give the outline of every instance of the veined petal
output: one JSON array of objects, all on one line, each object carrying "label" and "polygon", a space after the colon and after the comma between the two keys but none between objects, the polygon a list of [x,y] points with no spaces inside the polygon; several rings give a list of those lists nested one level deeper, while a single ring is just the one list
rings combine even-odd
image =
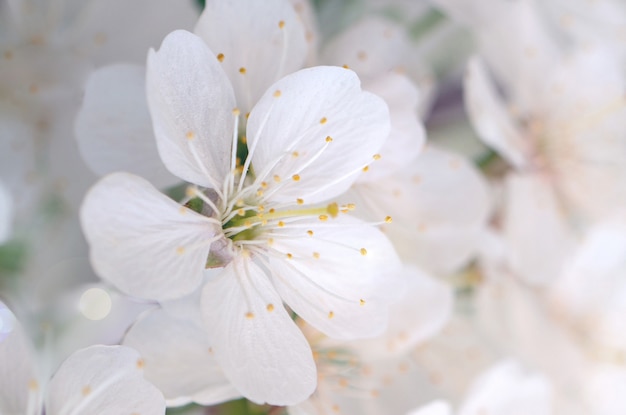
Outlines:
[{"label": "veined petal", "polygon": [[223,178],[229,172],[235,115],[233,114],[236,104],[231,84],[213,53],[200,38],[188,32],[180,30],[167,35],[158,52],[151,50],[148,57],[147,72],[147,97],[160,156],[168,169],[177,176],[187,181],[206,187],[221,188]]},{"label": "veined petal", "polygon": [[146,178],[158,187],[163,187],[175,184],[180,180],[171,174],[165,167],[158,154],[156,143],[146,99],[145,68],[138,65],[127,65],[119,64],[102,68],[92,73],[86,85],[85,96],[75,124],[75,132],[81,154],[83,158],[95,173],[102,175],[118,171],[126,171]]},{"label": "veined petal", "polygon": [[215,357],[227,376],[243,396],[257,403],[267,403],[275,405],[289,405],[303,401],[313,393],[316,385],[316,370],[310,347],[305,338],[282,305],[282,301],[263,270],[248,258],[239,257],[229,264],[221,275],[205,285],[202,300],[203,315]]},{"label": "veined petal", "polygon": [[135,323],[124,338],[123,344],[140,351],[145,363],[145,377],[161,390],[170,406],[176,406],[194,402],[204,405],[212,405],[239,397],[241,395],[226,378],[216,361],[204,330],[200,323],[199,308],[197,321],[174,317],[162,309],[153,311]]},{"label": "veined petal", "polygon": [[389,132],[389,114],[387,106],[381,98],[361,90],[358,77],[352,71],[335,67],[313,67],[287,76],[271,86],[251,112],[248,122],[247,138],[253,165],[260,180],[267,178],[268,182],[281,180],[280,189],[273,197],[276,201],[294,201],[300,197],[307,203],[314,203],[331,198],[343,192],[352,184],[363,167],[369,164],[385,142]]},{"label": "veined petal", "polygon": [[144,298],[162,300],[177,298],[189,293],[200,285],[211,243],[217,232],[216,226],[210,219],[180,205],[163,195],[144,179],[127,173],[116,173],[105,177],[88,192],[81,209],[81,223],[91,250],[90,256],[93,268],[98,275],[114,284],[127,294]]},{"label": "veined petal", "polygon": [[479,58],[475,57],[469,62],[464,82],[465,104],[474,128],[481,139],[505,158],[517,168],[522,167],[528,163],[523,136],[515,123],[508,113],[505,104],[497,94],[487,74],[483,63]]},{"label": "veined petal", "polygon": [[307,44],[304,27],[288,0],[266,0],[261,2],[254,0],[225,1],[217,0],[208,0],[194,32],[203,39],[218,57],[224,70],[232,82],[238,104],[243,113],[248,113],[269,86],[284,76],[302,68],[307,52]]},{"label": "veined petal", "polygon": [[[304,227],[277,232],[272,248],[279,256],[270,257],[272,279],[283,300],[302,318],[316,328],[331,337],[339,339],[350,339],[371,337],[382,333],[387,325],[388,305],[394,300],[400,298],[404,285],[399,270],[399,261],[392,245],[378,228],[349,217],[339,217],[326,226],[318,221],[308,224],[299,222]],[[307,229],[313,231],[307,236]]]},{"label": "veined petal", "polygon": [[46,413],[52,415],[62,415],[66,414],[81,415],[97,414],[108,415],[117,415],[124,413],[165,414],[165,402],[162,393],[143,378],[143,361],[139,354],[131,348],[122,346],[104,346],[96,345],[77,351],[64,362],[50,381],[46,406]]}]

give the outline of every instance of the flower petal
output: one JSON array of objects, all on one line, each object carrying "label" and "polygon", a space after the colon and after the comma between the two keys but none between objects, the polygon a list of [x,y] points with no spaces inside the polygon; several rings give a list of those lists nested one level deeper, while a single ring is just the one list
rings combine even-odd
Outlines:
[{"label": "flower petal", "polygon": [[425,142],[426,134],[423,126],[417,115],[417,111],[420,95],[417,88],[408,77],[394,73],[388,73],[364,84],[365,89],[383,98],[389,107],[391,128],[389,136],[379,153],[381,156],[380,160],[370,166],[368,173],[360,176],[359,181],[370,181],[390,174],[405,167],[418,156]]},{"label": "flower petal", "polygon": [[551,283],[560,275],[565,260],[573,248],[573,236],[565,221],[564,213],[547,178],[539,174],[517,174],[512,174],[507,178],[506,187],[506,209],[503,220],[503,230],[508,246],[508,260],[511,267],[516,273],[528,283],[539,285]]},{"label": "flower petal", "polygon": [[66,360],[56,372],[49,385],[46,413],[53,415],[62,415],[71,410],[71,414],[82,415],[92,414],[115,415],[125,413],[165,414],[165,403],[161,392],[143,378],[142,368],[144,363],[139,354],[131,348],[120,346],[104,346],[96,345],[77,351]]},{"label": "flower petal", "polygon": [[518,127],[507,111],[505,104],[497,94],[492,83],[489,79],[483,63],[479,58],[475,57],[468,64],[464,85],[466,107],[474,128],[481,139],[505,158],[516,167],[521,168],[529,162],[526,149],[524,139]]},{"label": "flower petal", "polygon": [[266,0],[262,2],[254,0],[223,1],[209,0],[194,30],[220,58],[221,65],[232,82],[238,105],[243,113],[248,113],[269,86],[284,76],[302,68],[307,52],[304,26],[288,0]]},{"label": "flower petal", "polygon": [[406,415],[452,415],[452,410],[450,406],[447,402],[443,401],[434,401],[422,407],[412,411]]},{"label": "flower petal", "polygon": [[102,68],[92,73],[86,85],[84,101],[75,123],[75,132],[81,154],[91,169],[99,175],[103,175],[117,171],[126,171],[146,178],[158,187],[163,187],[175,184],[180,180],[169,173],[158,155],[152,124],[146,101],[145,78],[145,68],[137,65],[118,64]]},{"label": "flower petal", "polygon": [[[326,226],[317,221],[309,224],[301,222],[302,228],[290,229],[286,226],[277,236],[272,246],[275,255],[270,258],[272,280],[282,298],[299,316],[316,328],[331,337],[339,339],[350,339],[372,337],[382,333],[387,325],[388,305],[401,296],[404,286],[399,270],[399,261],[392,245],[378,228],[346,216],[335,219]],[[307,236],[306,229],[312,230],[312,236]]]},{"label": "flower petal", "polygon": [[239,257],[229,264],[221,275],[205,285],[202,301],[203,315],[216,359],[226,375],[245,397],[256,403],[268,403],[274,405],[289,405],[303,401],[313,393],[316,385],[316,370],[310,347],[301,331],[297,327],[283,306],[280,298],[263,270],[248,258]]},{"label": "flower petal", "polygon": [[170,406],[177,406],[193,402],[203,405],[212,405],[239,397],[239,393],[224,376],[213,355],[205,332],[200,323],[199,308],[197,319],[193,320],[177,318],[161,309],[153,311],[135,323],[124,338],[123,344],[139,351],[145,360],[145,377],[161,390]]},{"label": "flower petal", "polygon": [[159,192],[145,179],[126,173],[115,173],[104,178],[89,191],[81,208],[81,223],[91,250],[90,258],[94,269],[98,275],[112,283],[127,294],[144,298],[162,300],[180,297],[189,293],[200,285],[211,243],[216,233],[215,225],[207,218],[181,206]]},{"label": "flower petal", "polygon": [[[307,203],[315,203],[338,195],[349,187],[363,167],[369,164],[385,142],[389,131],[389,112],[383,100],[370,93],[361,90],[358,77],[352,71],[334,67],[316,67],[299,71],[282,79],[270,88],[251,112],[248,123],[247,138],[253,165],[260,180],[267,180],[271,185],[280,186],[280,191],[271,196],[277,201],[293,201],[300,197]],[[273,175],[283,180],[279,184],[274,184]]]},{"label": "flower petal", "polygon": [[0,359],[1,363],[0,368],[0,414],[25,414],[30,400],[35,407],[41,404],[41,386],[35,369],[34,352],[32,343],[28,338],[21,325],[11,311],[0,300]]},{"label": "flower petal", "polygon": [[235,116],[232,111],[236,106],[231,84],[213,53],[200,38],[188,32],[179,30],[171,33],[164,40],[158,52],[151,50],[148,57],[147,74],[147,90],[148,102],[160,156],[168,169],[177,176],[187,181],[206,187],[221,188],[222,180],[229,170]]}]

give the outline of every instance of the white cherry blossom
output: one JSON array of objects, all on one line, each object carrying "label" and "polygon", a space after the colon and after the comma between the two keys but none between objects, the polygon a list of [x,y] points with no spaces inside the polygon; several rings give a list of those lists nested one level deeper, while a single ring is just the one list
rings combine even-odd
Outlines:
[{"label": "white cherry blossom", "polygon": [[334,338],[370,337],[385,330],[387,305],[398,289],[392,272],[398,261],[390,244],[377,228],[349,217],[349,208],[331,200],[349,187],[363,168],[373,161],[388,132],[388,111],[382,100],[361,90],[354,72],[341,68],[318,67],[291,74],[269,88],[250,112],[246,128],[248,156],[239,165],[237,161],[239,115],[232,87],[215,54],[196,36],[180,30],[169,35],[158,52],[151,52],[148,64],[148,97],[160,155],[170,172],[200,187],[189,187],[189,196],[202,201],[201,215],[168,199],[141,178],[120,172],[106,177],[89,192],[82,209],[82,223],[91,246],[91,260],[97,272],[131,295],[162,300],[180,297],[198,288],[205,266],[225,266],[220,274],[206,284],[203,291],[203,315],[217,361],[238,390],[252,401],[278,404],[293,403],[308,397],[315,385],[315,369],[308,344],[282,305],[283,300],[301,317]]}]

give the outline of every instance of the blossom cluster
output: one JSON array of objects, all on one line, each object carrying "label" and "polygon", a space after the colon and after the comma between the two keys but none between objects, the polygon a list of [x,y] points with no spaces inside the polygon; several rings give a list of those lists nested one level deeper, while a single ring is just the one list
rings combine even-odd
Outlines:
[{"label": "blossom cluster", "polygon": [[621,0],[348,0],[133,0],[48,1],[0,0],[0,415],[167,414],[329,415],[333,414],[412,415],[624,415],[626,405],[626,7]]}]

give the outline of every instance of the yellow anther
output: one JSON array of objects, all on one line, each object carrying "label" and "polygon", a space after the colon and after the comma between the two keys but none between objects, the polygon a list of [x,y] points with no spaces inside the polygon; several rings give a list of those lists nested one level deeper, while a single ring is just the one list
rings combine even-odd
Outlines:
[{"label": "yellow anther", "polygon": [[335,403],[332,407],[332,409],[334,412],[338,412],[340,411],[340,407],[336,404]]},{"label": "yellow anther", "polygon": [[281,94],[282,94],[280,90],[276,90],[273,94],[273,96],[277,98],[281,96]]},{"label": "yellow anther", "polygon": [[285,22],[281,20],[282,21],[279,21],[278,26],[281,30],[282,29],[285,27]]},{"label": "yellow anther", "polygon": [[327,136],[325,139],[326,142],[329,143],[333,141],[333,138],[331,136]]},{"label": "yellow anther", "polygon": [[363,167],[362,171],[365,172],[367,172],[369,170],[369,166],[364,166],[366,167]]},{"label": "yellow anther", "polygon": [[250,114],[250,112],[246,113],[245,116],[246,120],[249,118]]},{"label": "yellow anther", "polygon": [[276,183],[279,183],[281,180],[280,176],[276,175],[275,176],[274,174],[273,179]]},{"label": "yellow anther", "polygon": [[268,245],[273,245],[274,243],[274,239],[272,238],[268,238],[267,243],[268,241]]},{"label": "yellow anther", "polygon": [[345,214],[349,213],[349,209],[343,208],[339,211],[341,211],[341,213]]},{"label": "yellow anther", "polygon": [[247,72],[246,68],[244,67],[240,67],[239,69],[239,73],[244,74]]},{"label": "yellow anther", "polygon": [[360,254],[364,256],[367,255],[367,250],[365,248],[361,248],[360,250]]},{"label": "yellow anther", "polygon": [[360,299],[359,302],[360,305],[362,306],[366,305],[364,304],[366,303],[364,299]]},{"label": "yellow anther", "polygon": [[245,205],[245,203],[243,199],[238,199],[235,204],[237,207],[241,207]]},{"label": "yellow anther", "polygon": [[145,361],[141,358],[137,360],[136,364],[137,368],[142,369],[143,369],[145,365]]},{"label": "yellow anther", "polygon": [[262,197],[264,193],[262,190],[258,190],[256,193],[256,194],[258,197]]},{"label": "yellow anther", "polygon": [[187,132],[185,136],[187,140],[192,140],[196,137],[195,136],[194,132],[190,131],[188,132]]},{"label": "yellow anther", "polygon": [[83,387],[82,391],[81,392],[83,396],[86,396],[90,394],[92,390],[90,386],[86,385],[88,386]]},{"label": "yellow anther", "polygon": [[271,214],[275,213],[275,209],[274,208],[270,208],[269,213]]},{"label": "yellow anther", "polygon": [[264,218],[261,222],[262,226],[266,226],[268,223],[269,222],[265,219]]},{"label": "yellow anther", "polygon": [[247,144],[247,136],[243,135],[240,140],[242,144]]},{"label": "yellow anther", "polygon": [[286,255],[288,259],[292,259],[293,258],[293,254],[289,253],[286,254]]},{"label": "yellow anther", "polygon": [[246,212],[245,209],[241,208],[242,209],[238,209],[237,214],[240,216],[245,216]]},{"label": "yellow anther", "polygon": [[29,390],[34,391],[39,389],[39,385],[37,381],[38,380],[32,379],[28,382],[28,386]]},{"label": "yellow anther", "polygon": [[307,235],[311,237],[315,234],[314,233],[312,230],[307,230]]},{"label": "yellow anther", "polygon": [[334,218],[337,217],[337,216],[339,212],[339,207],[337,203],[332,203],[327,206],[327,211],[330,216]]},{"label": "yellow anther", "polygon": [[[265,209],[264,205],[258,205],[257,208],[258,212],[263,212]],[[260,214],[259,216],[261,216]]]},{"label": "yellow anther", "polygon": [[344,388],[348,386],[349,383],[347,379],[343,378],[340,378],[338,382],[340,387]]},{"label": "yellow anther", "polygon": [[292,152],[292,157],[294,157],[294,158],[299,156],[299,152],[295,151]]},{"label": "yellow anther", "polygon": [[299,206],[300,205],[304,204],[304,200],[300,198],[298,198],[297,200],[296,198],[296,202]]},{"label": "yellow anther", "polygon": [[176,248],[176,252],[178,255],[182,255],[185,251],[185,248],[181,246],[180,246]]},{"label": "yellow anther", "polygon": [[352,211],[353,210],[357,207],[356,206],[354,203],[349,203],[346,205],[347,209],[348,209]]},{"label": "yellow anther", "polygon": [[267,305],[266,308],[268,312],[270,312],[274,311],[274,305],[270,303],[270,304]]},{"label": "yellow anther", "polygon": [[256,316],[253,315],[255,314],[251,312],[247,312],[245,315],[246,318],[248,319],[252,319]]},{"label": "yellow anther", "polygon": [[329,311],[328,316],[329,319],[332,319],[334,317],[334,313],[333,311]]},{"label": "yellow anther", "polygon": [[392,217],[390,216],[386,216],[384,220],[386,224],[387,223],[392,223]]},{"label": "yellow anther", "polygon": [[298,181],[300,180],[300,176],[297,174],[295,174],[292,176],[292,180],[297,182]]},{"label": "yellow anther", "polygon": [[238,116],[240,115],[240,109],[235,107],[232,111],[233,115]]},{"label": "yellow anther", "polygon": [[219,62],[223,62],[224,61],[224,57],[225,57],[223,53],[219,53],[217,56],[217,58]]},{"label": "yellow anther", "polygon": [[346,64],[345,64],[341,66],[345,69],[350,69],[348,65]]},{"label": "yellow anther", "polygon": [[328,220],[328,216],[326,215],[319,215],[319,220],[324,221]]},{"label": "yellow anther", "polygon": [[277,227],[284,227],[285,225],[286,224],[282,221],[279,221],[277,225],[279,226]]},{"label": "yellow anther", "polygon": [[382,156],[379,154],[375,154],[374,156],[373,154],[373,159],[376,160],[380,160]]},{"label": "yellow anther", "polygon": [[322,117],[320,120],[320,124],[322,124],[322,125],[326,123],[327,122],[327,118],[326,117]]},{"label": "yellow anther", "polygon": [[181,206],[179,209],[179,213],[182,214],[186,214],[188,210],[185,206]]},{"label": "yellow anther", "polygon": [[248,228],[252,227],[252,222],[250,220],[246,220],[245,222],[244,220],[244,225],[247,229]]},{"label": "yellow anther", "polygon": [[313,252],[313,256],[315,259],[319,259],[320,258],[320,254],[317,252]]}]

